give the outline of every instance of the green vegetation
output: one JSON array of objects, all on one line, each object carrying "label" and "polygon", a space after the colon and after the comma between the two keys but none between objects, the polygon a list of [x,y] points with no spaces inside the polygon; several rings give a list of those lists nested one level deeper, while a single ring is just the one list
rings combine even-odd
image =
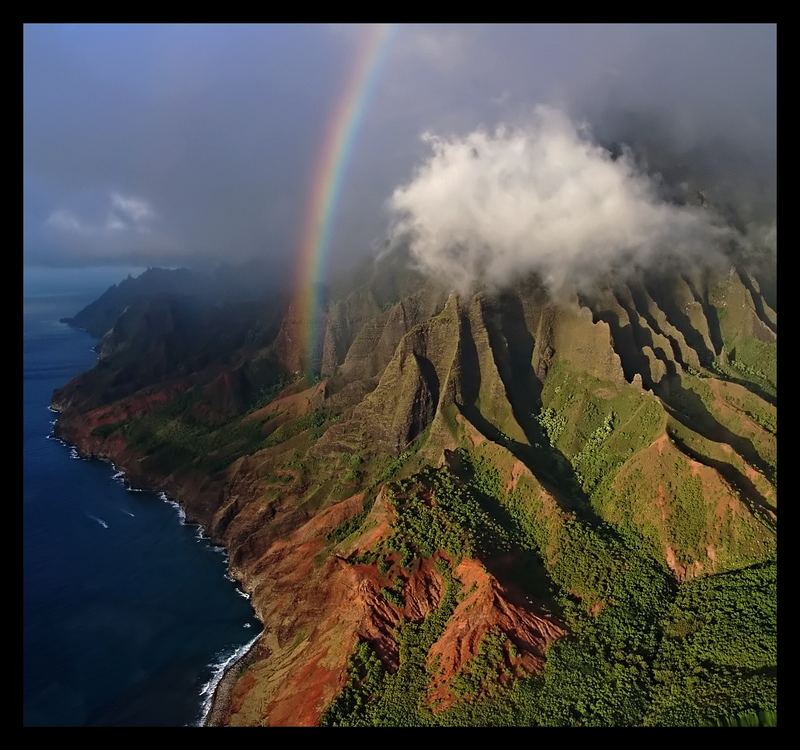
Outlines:
[{"label": "green vegetation", "polygon": [[[777,722],[777,712],[773,710],[760,709],[756,711],[747,711],[734,717],[729,718],[727,717],[719,719],[715,722],[710,722],[716,726],[734,726],[745,727],[776,726]],[[774,691],[774,686],[768,684],[763,688]]]},{"label": "green vegetation", "polygon": [[326,538],[329,543],[337,544],[349,537],[361,527],[374,503],[374,496],[371,503],[365,503],[363,510],[350,518],[344,521],[327,534]]},{"label": "green vegetation", "polygon": [[408,566],[416,557],[431,557],[439,550],[445,550],[456,562],[466,557],[487,555],[511,550],[512,541],[506,529],[482,507],[475,494],[456,480],[447,469],[436,469],[428,467],[410,480],[400,481],[390,497],[397,511],[394,533],[384,544],[401,555],[404,565]]},{"label": "green vegetation", "polygon": [[258,422],[235,419],[223,425],[209,424],[196,416],[192,408],[195,402],[192,392],[187,392],[165,406],[148,414],[137,417],[124,424],[120,429],[129,445],[147,456],[150,467],[158,471],[169,473],[186,466],[191,465],[209,474],[213,474],[223,469],[239,457],[250,454],[263,447],[263,436]]},{"label": "green vegetation", "polygon": [[[425,643],[434,642],[417,636],[413,625],[405,622],[399,630],[402,679],[392,674],[371,682],[371,699],[361,701],[362,710],[343,710],[354,702],[343,694],[329,710],[328,720],[340,724],[427,724],[636,725],[651,717],[653,692],[661,689],[652,665],[662,656],[676,586],[652,559],[640,541],[622,538],[604,523],[592,528],[576,520],[564,519],[559,528],[557,554],[547,555],[552,530],[539,517],[526,490],[507,494],[500,490],[497,472],[490,464],[463,451],[467,484],[457,488],[460,499],[496,493],[495,500],[507,514],[500,537],[535,552],[540,550],[556,588],[559,609],[571,632],[550,648],[544,674],[507,684],[500,677],[506,673],[503,636],[491,635],[472,664],[453,681],[453,689],[463,698],[448,710],[435,714],[420,700],[428,677],[422,668]],[[410,519],[401,527],[410,547],[413,542],[423,555],[439,542],[453,546],[452,552],[464,553],[447,534],[449,515],[428,524],[439,532],[424,530],[416,518],[431,508],[415,494],[407,494],[400,517]],[[716,713],[704,705],[701,691],[697,712],[707,724],[716,720]],[[713,695],[713,677],[707,679],[695,678]],[[735,704],[737,713],[753,707],[742,699]],[[447,474],[440,470],[424,474],[427,481]],[[709,615],[728,606],[718,602],[710,606]],[[755,708],[771,709],[762,703]],[[721,644],[728,637],[721,632]],[[496,530],[494,518],[489,528]],[[414,688],[406,695],[409,683]]]},{"label": "green vegetation", "polygon": [[290,380],[285,375],[280,375],[274,382],[260,389],[247,410],[248,411],[253,411],[265,406],[275,399],[276,396],[289,384]]},{"label": "green vegetation", "polygon": [[367,726],[370,722],[363,719],[378,697],[384,690],[387,675],[379,658],[370,644],[360,640],[350,658],[348,665],[348,679],[346,685],[322,717],[320,723],[324,726]]},{"label": "green vegetation", "polygon": [[738,347],[730,352],[728,359],[731,366],[749,378],[766,381],[772,385],[776,380],[776,359],[774,351],[774,345],[751,339],[743,343],[740,343]]},{"label": "green vegetation", "polygon": [[324,408],[318,408],[299,418],[283,424],[270,434],[264,443],[264,447],[278,445],[309,429],[311,440],[317,440],[332,422],[336,421],[337,417]]},{"label": "green vegetation", "polygon": [[[656,437],[663,427],[665,419],[663,409],[656,399],[636,388],[626,385],[622,386],[598,379],[584,372],[574,370],[565,363],[557,362],[550,370],[542,392],[542,409],[536,419],[548,435],[550,443],[574,463],[587,442],[595,438],[594,459],[586,466],[587,476],[601,473],[600,465],[592,472],[593,462],[621,462],[638,449],[647,445]],[[584,453],[583,460],[589,457]]]},{"label": "green vegetation", "polygon": [[504,686],[510,682],[513,676],[507,664],[507,655],[512,658],[516,656],[516,648],[506,635],[499,631],[490,631],[485,634],[480,643],[478,652],[463,671],[451,680],[451,690],[463,700],[474,700],[483,694],[494,696],[503,690]]},{"label": "green vegetation", "polygon": [[[383,482],[388,481],[394,478],[408,461],[414,454],[416,450],[407,449],[389,462],[379,476],[378,482]],[[415,444],[416,447],[423,442],[419,438]]]},{"label": "green vegetation", "polygon": [[621,460],[609,454],[604,445],[614,429],[615,416],[613,409],[606,417],[603,423],[594,431],[581,449],[572,459],[572,464],[576,471],[576,477],[586,493],[590,492],[602,478],[609,475],[620,464]]},{"label": "green vegetation", "polygon": [[[727,442],[746,460],[762,472],[774,486],[776,482],[777,462],[777,453],[774,435],[776,415],[774,407],[756,395],[740,387],[717,383],[720,396],[716,396],[708,380],[702,380],[689,376],[683,376],[679,382],[674,383],[669,392],[670,403],[688,423],[692,429],[717,442]],[[753,425],[750,420],[761,425],[766,432]]]},{"label": "green vegetation", "polygon": [[[558,724],[641,724],[651,703],[655,683],[652,667],[658,655],[665,619],[676,588],[664,570],[651,558],[649,545],[633,530],[624,535],[604,523],[592,527],[567,516],[558,521],[544,512],[522,482],[511,495],[497,494],[498,501],[506,508],[532,548],[538,549],[558,591],[558,602],[572,635],[558,641],[550,650],[543,676],[519,682],[508,699],[527,723]],[[696,706],[696,723],[713,720],[716,709],[711,703],[719,677],[711,673],[691,677],[700,686]],[[768,644],[775,621],[774,612],[752,617],[757,626],[747,632],[750,639]],[[498,484],[490,478],[493,470],[476,457],[471,457],[473,480],[489,491]],[[740,697],[730,705],[748,708],[756,678],[748,678],[739,689],[732,680],[728,688]],[[690,514],[677,512],[675,533],[690,537],[699,533]],[[709,622],[717,623],[731,603],[707,599],[709,609],[703,614]],[[698,587],[699,596],[708,597],[711,578],[685,585]],[[698,500],[678,493],[678,505],[690,507]],[[747,612],[748,593],[738,590],[740,611]],[[701,491],[699,483],[688,483],[684,489],[688,493]],[[766,590],[762,596],[774,606],[774,591]],[[774,686],[763,685],[763,675],[757,678],[774,699]],[[721,644],[727,643],[727,634],[718,632]],[[769,700],[758,705],[771,710]]]},{"label": "green vegetation", "polygon": [[[472,705],[460,704],[446,712],[448,723],[516,723],[528,725],[621,725],[730,722],[755,710],[767,724],[775,712],[774,659],[775,608],[774,565],[693,581],[678,590],[664,570],[650,557],[646,544],[635,534],[623,537],[605,523],[591,527],[567,516],[555,524],[542,511],[522,481],[512,494],[500,491],[497,473],[489,463],[464,451],[462,455],[473,489],[491,493],[506,510],[521,542],[539,551],[557,590],[558,605],[571,633],[551,646],[543,675],[518,681],[511,690],[501,690],[496,698],[488,696]],[[688,637],[680,618],[689,610],[693,623],[703,623],[695,634]],[[679,699],[692,686],[691,717]],[[679,665],[674,674],[669,673],[673,664]],[[726,700],[730,709],[719,711]]]},{"label": "green vegetation", "polygon": [[[433,307],[422,296],[385,330],[347,311],[342,342],[356,340],[354,367],[337,369],[317,409],[292,418],[295,402],[261,422],[251,413],[320,379],[317,369],[297,378],[293,386],[269,353],[238,370],[235,390],[221,390],[203,382],[152,412],[92,430],[97,439],[121,434],[154,471],[216,474],[241,457],[271,447],[240,473],[261,504],[280,499],[273,514],[242,513],[236,535],[252,534],[244,555],[261,553],[267,543],[342,498],[364,491],[364,504],[332,530],[313,552],[312,592],[328,584],[325,560],[376,566],[367,576],[398,621],[391,639],[358,642],[349,659],[345,684],[321,718],[329,726],[418,726],[443,725],[608,726],[661,725],[764,726],[776,724],[776,577],[775,552],[777,389],[775,325],[734,274],[715,284],[683,282],[655,290],[646,310],[629,311],[631,330],[596,322],[597,310],[573,314],[560,304],[538,310],[538,298],[523,299],[511,288],[499,300],[455,298],[437,316],[421,321]],[[515,603],[536,602],[566,634],[549,647],[541,673],[523,675],[514,633],[502,623],[483,635],[472,658],[443,686],[443,667],[431,654],[464,594],[454,572],[461,561],[479,558]],[[443,580],[439,605],[418,623],[404,619],[406,587],[424,560],[426,567],[414,582],[415,598],[433,560]],[[379,522],[368,518],[383,487],[392,528],[368,549],[362,535]],[[388,361],[392,337],[404,334],[402,356],[415,355],[418,367],[380,373],[379,361]],[[653,394],[623,380],[650,362]],[[313,609],[291,648],[320,635]],[[399,428],[422,421],[421,405],[430,424],[410,445]],[[309,450],[342,413],[348,421],[316,450]],[[260,386],[242,416],[220,416],[246,399]],[[393,291],[389,300],[370,301],[369,316],[398,302]],[[616,307],[643,306],[622,289]],[[395,401],[407,403],[411,414],[394,414]],[[451,691],[449,707],[438,699],[445,688]],[[343,657],[337,646],[323,666]],[[268,702],[268,692],[247,699]],[[271,573],[259,561],[256,575]],[[419,379],[429,385],[422,400]]]},{"label": "green vegetation", "polygon": [[431,673],[426,664],[427,656],[431,647],[441,635],[458,601],[461,586],[453,577],[448,565],[439,560],[438,567],[445,581],[445,591],[438,607],[420,623],[403,622],[396,631],[400,666],[392,675],[379,667],[380,662],[367,644],[360,643],[351,659],[347,684],[322,717],[321,724],[329,726],[422,726],[436,723],[436,717],[425,699]]},{"label": "green vegetation", "polygon": [[[419,702],[425,675],[416,669],[413,708],[401,700],[399,693],[386,687],[383,697],[350,723],[526,724],[640,724],[647,708],[652,679],[650,664],[658,648],[660,623],[672,598],[673,587],[669,579],[642,548],[620,538],[606,525],[595,530],[577,521],[566,520],[560,530],[557,556],[542,555],[558,592],[557,604],[572,633],[551,647],[544,674],[505,685],[503,680],[489,681],[489,673],[503,673],[502,638],[491,635],[474,663],[454,682],[454,690],[469,698],[436,715]],[[501,489],[497,470],[485,461],[461,451],[466,484],[459,484],[444,470],[429,470],[419,475],[436,488],[427,502],[415,493],[403,493],[411,482],[402,483],[396,494],[400,530],[392,539],[405,544],[407,556],[428,554],[439,545],[456,558],[473,551],[468,545],[486,545],[479,554],[496,553],[499,548],[487,546],[499,542],[504,549],[516,548],[538,557],[548,544],[549,529],[537,519],[523,490],[506,495]],[[385,715],[372,707],[399,699],[405,708]],[[452,524],[453,507],[442,497],[467,510],[458,519],[462,534]],[[412,631],[408,622],[401,627],[401,652]],[[484,501],[493,496],[496,514],[489,514],[478,499]],[[491,682],[492,690],[479,688]],[[411,661],[421,663],[420,653]]]},{"label": "green vegetation", "polygon": [[743,410],[747,416],[773,435],[777,434],[776,413],[770,413],[764,410],[753,409],[745,407]]},{"label": "green vegetation", "polygon": [[363,462],[363,457],[359,454],[355,453],[350,455],[346,461],[348,468],[347,474],[345,476],[345,481],[358,482],[363,478],[363,470],[362,466]]},{"label": "green vegetation", "polygon": [[776,675],[777,653],[776,622],[776,564],[767,563],[725,574],[696,580],[683,585],[663,621],[663,639],[653,665],[654,683],[652,702],[646,717],[646,723],[687,725],[708,724],[731,725],[774,725],[776,713]]},{"label": "green vegetation", "polygon": [[[592,529],[575,521],[567,521],[558,544],[560,555],[547,566],[559,589],[559,602],[571,634],[555,643],[549,652],[544,674],[540,677],[520,682],[514,694],[532,724],[631,725],[639,723],[647,705],[650,682],[649,665],[658,645],[658,622],[670,598],[671,585],[666,576],[643,550],[619,538],[608,528]],[[532,531],[539,536],[543,533],[530,518]]]},{"label": "green vegetation", "polygon": [[542,393],[543,406],[535,418],[547,437],[551,447],[562,454],[569,464],[560,471],[570,470],[584,494],[590,495],[597,489],[601,481],[612,476],[633,453],[649,444],[663,428],[665,421],[664,410],[656,399],[632,387],[622,387],[599,380],[587,374],[573,371],[559,362],[551,370]]},{"label": "green vegetation", "polygon": [[728,358],[718,358],[715,364],[717,370],[731,370],[748,381],[762,388],[772,396],[776,394],[777,370],[776,341],[762,340],[762,333],[756,335],[759,330],[764,328],[755,311],[751,296],[735,274],[714,285],[710,292],[710,300],[717,313],[721,334]]},{"label": "green vegetation", "polygon": [[551,447],[556,447],[559,439],[566,425],[566,415],[558,413],[555,409],[546,407],[536,416],[536,419],[547,435]]},{"label": "green vegetation", "polygon": [[[405,579],[398,577],[392,587],[384,587],[381,592],[385,599],[391,604],[401,609],[404,607],[405,599]],[[386,558],[382,558],[381,562],[385,563],[384,568],[380,571],[384,574],[388,572],[388,565]],[[378,567],[381,568],[380,562]]]},{"label": "green vegetation", "polygon": [[374,456],[368,464],[363,458],[358,466],[363,467],[362,476],[367,482],[368,492],[375,488],[398,477],[402,473],[408,473],[410,469],[417,465],[416,459],[420,449],[426,442],[430,433],[430,426],[421,433],[398,455],[394,456],[383,453]]}]

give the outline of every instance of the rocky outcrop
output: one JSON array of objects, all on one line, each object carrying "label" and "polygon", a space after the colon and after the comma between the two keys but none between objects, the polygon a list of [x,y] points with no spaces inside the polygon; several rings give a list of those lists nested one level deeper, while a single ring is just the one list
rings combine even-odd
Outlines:
[{"label": "rocky outcrop", "polygon": [[489,633],[502,633],[515,648],[505,652],[506,665],[517,677],[538,672],[543,668],[547,650],[554,641],[566,634],[566,630],[549,616],[526,603],[512,601],[508,592],[492,574],[477,560],[464,560],[454,571],[466,594],[456,608],[444,632],[431,649],[428,656],[428,665],[436,665],[435,676],[429,692],[431,702],[441,711],[454,703],[455,697],[449,688],[452,678],[461,673],[477,655],[483,638]]}]

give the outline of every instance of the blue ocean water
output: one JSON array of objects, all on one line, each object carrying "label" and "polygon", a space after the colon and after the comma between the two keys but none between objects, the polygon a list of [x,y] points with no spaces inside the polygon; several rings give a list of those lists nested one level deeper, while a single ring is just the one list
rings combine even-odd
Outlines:
[{"label": "blue ocean water", "polygon": [[104,289],[103,285],[91,294],[24,293],[24,379],[23,408],[24,724],[29,725],[185,725],[198,723],[203,709],[203,689],[219,671],[219,665],[248,642],[261,630],[250,605],[226,576],[225,554],[200,537],[196,526],[182,524],[177,510],[152,492],[130,492],[107,463],[73,458],[69,447],[49,437],[55,415],[47,409],[53,390],[92,365],[96,357],[91,336],[58,322],[60,317],[72,315]]}]

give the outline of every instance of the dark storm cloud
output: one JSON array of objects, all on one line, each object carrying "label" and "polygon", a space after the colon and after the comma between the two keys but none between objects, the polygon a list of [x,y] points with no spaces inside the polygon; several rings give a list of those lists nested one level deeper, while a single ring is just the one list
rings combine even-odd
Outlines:
[{"label": "dark storm cloud", "polygon": [[[25,249],[27,263],[179,263],[260,256],[291,262],[320,145],[364,31],[355,26],[218,27],[28,26],[25,32]],[[481,128],[526,127],[537,104],[557,107],[576,122],[589,121],[595,140],[633,144],[641,164],[674,182],[687,181],[734,204],[742,222],[764,230],[774,216],[775,128],[775,29],[769,26],[403,26],[398,31],[366,111],[339,202],[333,241],[334,258],[363,253],[385,236],[387,200],[399,184],[406,184],[428,149],[419,137],[424,130],[442,137],[465,137]]]}]

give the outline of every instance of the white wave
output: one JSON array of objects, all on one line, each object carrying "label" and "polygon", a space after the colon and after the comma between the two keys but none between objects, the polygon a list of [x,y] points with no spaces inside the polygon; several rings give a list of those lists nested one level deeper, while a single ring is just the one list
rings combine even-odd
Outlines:
[{"label": "white wave", "polygon": [[176,501],[168,497],[165,492],[161,491],[159,494],[160,499],[175,508],[177,512],[180,522],[183,526],[186,522],[186,515],[184,510],[180,504]]},{"label": "white wave", "polygon": [[60,444],[66,447],[73,447],[65,441],[54,434],[52,431],[47,437],[49,439],[54,440]]},{"label": "white wave", "polygon": [[235,590],[239,595],[248,600],[250,599],[250,594],[237,587]]},{"label": "white wave", "polygon": [[122,471],[116,471],[112,476],[113,481],[114,480],[119,480],[124,478],[126,474]]},{"label": "white wave", "polygon": [[243,628],[251,628],[251,623],[245,623],[243,626]]},{"label": "white wave", "polygon": [[108,523],[104,520],[100,518],[90,514],[87,514],[88,517],[96,522],[104,528],[109,528]]},{"label": "white wave", "polygon": [[145,490],[141,488],[136,488],[131,486],[127,486],[126,489],[129,492],[145,492]]},{"label": "white wave", "polygon": [[212,665],[212,675],[208,682],[203,685],[200,692],[200,696],[204,699],[202,704],[201,715],[198,725],[203,726],[207,719],[211,709],[215,692],[227,669],[233,665],[246,654],[255,643],[263,632],[263,629],[251,641],[232,652],[229,656]]}]

